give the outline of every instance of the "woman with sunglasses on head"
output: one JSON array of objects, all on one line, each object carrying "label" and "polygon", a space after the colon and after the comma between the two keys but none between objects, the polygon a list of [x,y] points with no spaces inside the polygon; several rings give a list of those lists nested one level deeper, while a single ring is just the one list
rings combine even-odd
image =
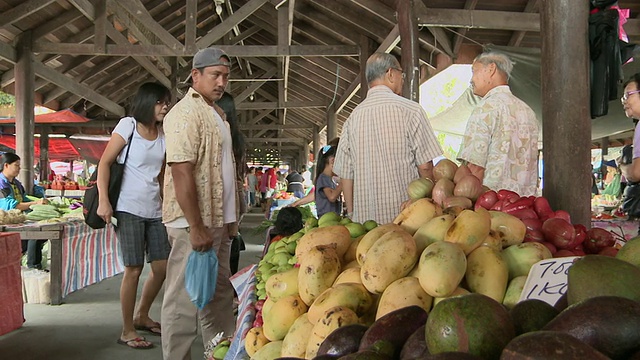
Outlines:
[{"label": "woman with sunglasses on head", "polygon": [[[169,89],[157,83],[146,83],[141,85],[133,100],[131,108],[131,116],[122,118],[116,126],[99,163],[97,183],[99,194],[99,205],[97,213],[109,224],[113,216],[117,221],[116,232],[125,269],[120,290],[120,298],[123,321],[123,328],[117,342],[135,349],[148,349],[155,345],[138,334],[137,330],[143,330],[155,335],[160,335],[161,329],[160,324],[149,317],[150,307],[160,290],[165,279],[167,260],[171,249],[165,227],[162,221],[162,209],[161,192],[165,161],[165,138],[162,129],[162,122],[169,109],[171,94]],[[110,202],[108,191],[110,168],[114,161],[125,164],[121,189],[115,209]],[[138,282],[144,265],[145,255],[147,260],[151,265],[151,270],[144,284],[140,301],[135,311]]]},{"label": "woman with sunglasses on head", "polygon": [[342,186],[333,180],[334,175],[333,168],[337,147],[328,145],[322,148],[318,154],[317,167],[317,174],[315,182],[315,198],[317,215],[318,219],[328,212],[333,212],[340,216],[342,215],[342,204],[340,197],[342,190]]}]

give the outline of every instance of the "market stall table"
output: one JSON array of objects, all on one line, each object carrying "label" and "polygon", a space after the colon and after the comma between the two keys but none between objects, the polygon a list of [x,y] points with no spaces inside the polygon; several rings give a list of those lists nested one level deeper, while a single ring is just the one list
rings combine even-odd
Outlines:
[{"label": "market stall table", "polygon": [[20,327],[24,321],[21,276],[19,261],[21,254],[20,235],[16,233],[0,233],[0,290],[0,324],[0,336]]},{"label": "market stall table", "polygon": [[9,225],[4,227],[4,231],[18,232],[22,239],[39,240],[50,240],[51,305],[59,305],[64,297],[70,293],[118,274],[125,270],[120,258],[114,229],[110,226],[99,230],[94,230],[81,221],[69,221],[71,222],[48,224],[33,224]]}]

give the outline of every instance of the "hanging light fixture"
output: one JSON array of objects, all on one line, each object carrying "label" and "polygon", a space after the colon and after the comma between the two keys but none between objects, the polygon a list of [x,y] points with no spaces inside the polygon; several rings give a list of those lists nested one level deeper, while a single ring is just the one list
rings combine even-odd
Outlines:
[{"label": "hanging light fixture", "polygon": [[215,8],[215,10],[219,17],[221,15],[223,10],[222,8],[222,4],[224,4],[224,0],[214,0]]}]

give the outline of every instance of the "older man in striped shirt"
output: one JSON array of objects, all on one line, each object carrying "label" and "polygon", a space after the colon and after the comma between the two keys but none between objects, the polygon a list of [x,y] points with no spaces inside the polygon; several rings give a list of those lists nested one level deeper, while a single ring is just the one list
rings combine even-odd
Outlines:
[{"label": "older man in striped shirt", "polygon": [[382,224],[392,222],[399,212],[403,201],[406,200],[406,188],[411,181],[419,177],[432,177],[433,159],[443,154],[442,150],[433,132],[424,110],[419,104],[401,96],[404,74],[397,59],[393,55],[377,52],[367,60],[366,73],[369,90],[366,97],[354,110],[344,125],[334,164],[334,172],[341,178],[347,210],[353,221],[362,222],[370,219]]}]

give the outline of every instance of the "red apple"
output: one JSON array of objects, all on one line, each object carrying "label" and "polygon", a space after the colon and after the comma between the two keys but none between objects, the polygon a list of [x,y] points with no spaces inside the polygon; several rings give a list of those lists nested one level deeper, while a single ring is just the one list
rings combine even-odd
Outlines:
[{"label": "red apple", "polygon": [[612,257],[616,257],[616,256],[618,252],[620,250],[612,246],[610,247],[605,247],[601,249],[598,253],[600,255],[608,256]]},{"label": "red apple", "polygon": [[556,258],[564,257],[577,256],[571,251],[566,249],[562,249],[558,251],[554,254],[555,259]]},{"label": "red apple", "polygon": [[548,248],[552,255],[556,255],[554,254],[558,251],[556,247],[556,246],[551,243],[545,241],[541,243],[546,246]]},{"label": "red apple", "polygon": [[567,249],[570,245],[574,243],[576,234],[574,227],[568,222],[560,218],[550,218],[543,223],[542,230],[545,237],[546,241],[550,242],[560,249]]}]

